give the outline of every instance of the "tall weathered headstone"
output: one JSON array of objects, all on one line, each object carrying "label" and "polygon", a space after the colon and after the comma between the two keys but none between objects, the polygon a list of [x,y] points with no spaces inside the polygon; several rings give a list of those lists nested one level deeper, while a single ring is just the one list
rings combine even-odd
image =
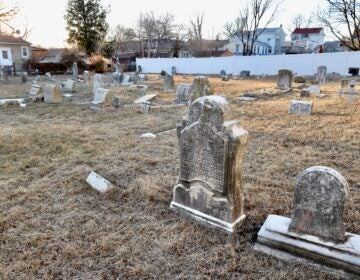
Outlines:
[{"label": "tall weathered headstone", "polygon": [[192,84],[190,96],[189,101],[190,104],[195,100],[200,97],[205,96],[209,96],[214,94],[214,90],[211,86],[208,80],[205,76],[199,76],[194,79]]},{"label": "tall weathered headstone", "polygon": [[103,86],[103,78],[101,74],[95,74],[93,80],[93,93],[94,97],[98,88],[102,88]]},{"label": "tall weathered headstone", "polygon": [[177,73],[176,68],[175,66],[172,66],[171,70],[171,74],[174,75],[178,74]]},{"label": "tall weathered headstone", "polygon": [[278,88],[285,90],[290,89],[292,84],[293,74],[291,70],[286,69],[282,69],[278,71],[277,84]]},{"label": "tall weathered headstone", "polygon": [[181,84],[177,87],[176,91],[175,102],[177,104],[187,104],[189,100],[192,85],[190,84]]},{"label": "tall weathered headstone", "polygon": [[116,62],[115,65],[115,73],[113,73],[113,80],[116,82],[121,83],[123,79],[123,76],[120,63],[118,62]]},{"label": "tall weathered headstone", "polygon": [[85,70],[83,74],[83,78],[86,85],[90,85],[91,83],[91,79],[90,72]]},{"label": "tall weathered headstone", "polygon": [[75,81],[79,80],[78,79],[78,67],[77,63],[74,62],[72,68],[72,79]]},{"label": "tall weathered headstone", "polygon": [[6,67],[2,66],[0,68],[0,81],[7,81],[8,79],[8,75]]},{"label": "tall weathered headstone", "polygon": [[174,90],[174,80],[173,76],[169,74],[165,74],[164,79],[164,89],[163,87],[164,92],[173,92]]},{"label": "tall weathered headstone", "polygon": [[44,102],[49,103],[61,103],[62,101],[62,96],[60,92],[58,87],[55,85],[50,84],[46,84],[44,87]]},{"label": "tall weathered headstone", "polygon": [[21,72],[21,77],[22,83],[27,83],[28,79],[28,75],[27,72]]},{"label": "tall weathered headstone", "polygon": [[325,84],[326,80],[327,68],[326,66],[320,66],[317,68],[317,72],[315,78],[316,83],[321,84]]},{"label": "tall weathered headstone", "polygon": [[248,132],[241,127],[238,121],[231,120],[231,112],[229,104],[225,98],[220,96],[204,96],[194,101],[189,108],[189,112],[177,129],[180,149],[180,172],[178,180],[173,192],[173,200],[171,204],[171,208],[206,224],[220,228],[229,232],[233,232],[236,226],[244,220],[245,216],[243,211],[244,201],[241,182],[241,168],[243,156],[245,151],[248,137]]},{"label": "tall weathered headstone", "polygon": [[257,242],[255,249],[287,260],[296,261],[314,266],[350,279],[360,279],[360,235],[345,233],[344,211],[349,194],[349,187],[344,177],[334,169],[322,166],[315,166],[305,170],[297,177],[296,181],[293,204],[294,208],[292,219],[275,215],[269,215],[258,234]]}]

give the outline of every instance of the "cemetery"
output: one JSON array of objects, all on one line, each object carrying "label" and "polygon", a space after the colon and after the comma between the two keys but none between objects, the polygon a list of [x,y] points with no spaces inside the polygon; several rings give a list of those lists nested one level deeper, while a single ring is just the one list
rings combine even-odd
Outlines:
[{"label": "cemetery", "polygon": [[[128,80],[124,83],[112,74],[79,73],[75,70],[78,76],[29,76],[24,83],[21,76],[8,76],[0,85],[0,117],[2,128],[0,135],[1,165],[0,227],[2,246],[0,276],[15,278],[31,275],[36,278],[59,277],[67,278],[110,277],[114,274],[122,278],[201,278],[205,277],[258,279],[353,279],[359,276],[359,229],[360,169],[358,140],[360,136],[360,96],[358,92],[360,81],[357,77],[328,76],[321,67],[318,74],[297,80],[290,69],[279,69],[279,74],[266,77],[229,75],[227,82],[219,75],[203,76],[147,73],[147,80],[138,80],[135,73],[121,73]],[[303,95],[303,90],[319,86],[319,92]],[[326,254],[324,250],[337,250],[336,255]]]}]

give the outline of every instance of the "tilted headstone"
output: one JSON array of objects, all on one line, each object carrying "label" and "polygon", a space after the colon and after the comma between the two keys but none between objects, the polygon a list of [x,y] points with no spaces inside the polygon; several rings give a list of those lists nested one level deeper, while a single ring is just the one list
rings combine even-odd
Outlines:
[{"label": "tilted headstone", "polygon": [[95,97],[95,94],[98,88],[102,88],[104,86],[103,83],[103,76],[100,74],[95,74],[93,80],[93,94]]},{"label": "tilted headstone", "polygon": [[190,84],[181,84],[177,87],[176,91],[175,102],[177,104],[187,104],[189,100],[192,85]]},{"label": "tilted headstone", "polygon": [[44,87],[44,102],[49,103],[61,103],[62,101],[62,95],[59,90],[59,88],[55,85],[50,84],[46,84]]},{"label": "tilted headstone", "polygon": [[214,94],[214,90],[211,86],[208,80],[205,76],[199,76],[194,79],[192,84],[190,96],[189,101],[190,104],[195,100],[200,97],[205,96],[209,96]]},{"label": "tilted headstone", "polygon": [[313,105],[312,102],[308,101],[306,101],[292,100],[290,104],[290,109],[289,107],[288,113],[292,115],[310,115],[312,110]]},{"label": "tilted headstone", "polygon": [[64,87],[64,91],[67,92],[75,92],[75,82],[74,80],[68,79],[65,83]]},{"label": "tilted headstone", "polygon": [[102,88],[97,88],[94,98],[92,102],[92,106],[90,108],[95,110],[110,109],[112,108],[113,94],[111,90]]},{"label": "tilted headstone", "polygon": [[40,85],[33,83],[32,84],[29,94],[33,96],[38,96],[38,97],[42,96],[42,87]]},{"label": "tilted headstone", "polygon": [[76,81],[78,80],[78,67],[77,63],[73,63],[72,70],[72,78],[75,82]]},{"label": "tilted headstone", "polygon": [[360,279],[360,235],[345,233],[344,212],[349,194],[349,187],[344,177],[337,171],[328,167],[320,166],[315,166],[305,170],[297,177],[293,202],[293,214],[291,219],[275,215],[269,215],[258,234],[257,243],[254,248],[265,253],[292,261],[297,261],[303,264],[307,264],[343,277],[347,279]]},{"label": "tilted headstone", "polygon": [[174,90],[174,80],[173,76],[169,74],[165,74],[164,79],[164,86],[163,88],[164,92],[173,92]]},{"label": "tilted headstone", "polygon": [[327,68],[326,66],[319,66],[317,69],[317,71],[315,79],[316,83],[321,84],[325,84],[326,80]]},{"label": "tilted headstone", "polygon": [[132,84],[131,81],[131,76],[127,75],[124,75],[121,82],[122,85],[127,85]]},{"label": "tilted headstone", "polygon": [[243,211],[244,201],[241,179],[242,174],[241,169],[242,161],[248,138],[248,132],[241,127],[238,121],[232,120],[230,106],[226,99],[220,96],[204,96],[194,101],[190,106],[188,115],[184,118],[182,124],[178,126],[177,131],[179,139],[180,157],[180,172],[178,180],[173,192],[173,199],[171,203],[171,208],[206,224],[220,228],[229,232],[233,232],[236,226],[244,220],[245,216]]},{"label": "tilted headstone", "polygon": [[287,69],[282,69],[278,71],[277,84],[278,88],[283,89],[281,90],[286,90],[291,88],[293,76],[292,71]]},{"label": "tilted headstone", "polygon": [[149,94],[145,95],[138,99],[134,101],[135,104],[139,104],[146,103],[151,101],[157,97],[157,94]]},{"label": "tilted headstone", "polygon": [[294,212],[288,229],[299,234],[307,234],[320,237],[326,241],[341,242],[345,241],[345,229],[343,220],[345,203],[348,198],[349,192],[349,188],[347,183],[343,176],[335,170],[326,167],[316,166],[305,170],[297,177],[294,195]]},{"label": "tilted headstone", "polygon": [[21,77],[22,83],[27,83],[28,79],[28,75],[27,72],[21,72]]}]

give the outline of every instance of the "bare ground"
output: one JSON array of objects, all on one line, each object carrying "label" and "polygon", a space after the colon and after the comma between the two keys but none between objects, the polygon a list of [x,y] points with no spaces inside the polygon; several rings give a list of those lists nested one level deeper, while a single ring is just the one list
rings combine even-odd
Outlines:
[{"label": "bare ground", "polygon": [[[232,236],[183,219],[168,209],[179,168],[178,146],[175,130],[154,139],[139,139],[140,135],[147,132],[155,133],[173,129],[186,112],[184,107],[147,115],[140,114],[132,103],[139,95],[137,90],[114,89],[126,106],[111,112],[97,113],[89,109],[89,105],[76,105],[77,101],[91,100],[91,88],[86,86],[79,87],[72,101],[67,101],[60,105],[33,103],[24,108],[12,107],[0,107],[0,246],[0,279],[273,279],[339,279],[302,265],[285,262],[252,250],[258,231],[268,214],[291,215],[295,176],[308,167],[315,165],[325,165],[339,170],[349,182],[351,190],[345,220],[347,232],[360,233],[360,129],[360,106],[348,106],[346,101],[336,96],[339,82],[329,82],[321,89],[330,95],[323,99],[311,98],[314,104],[313,115],[305,117],[288,116],[287,111],[290,100],[296,98],[299,93],[253,102],[236,102],[234,98],[245,92],[274,88],[276,82],[271,79],[220,82],[219,78],[210,78],[217,92],[230,98],[235,117],[251,133],[243,167],[243,183],[247,218],[245,224]],[[105,195],[97,194],[84,181],[91,170],[96,171],[118,187]],[[0,84],[0,98],[25,96],[31,85],[22,85],[19,78],[12,78],[10,83]],[[150,81],[149,92],[159,92],[161,81]],[[155,102],[167,104],[172,102],[174,95],[163,95]],[[191,83],[192,77],[177,76],[176,83]]]}]

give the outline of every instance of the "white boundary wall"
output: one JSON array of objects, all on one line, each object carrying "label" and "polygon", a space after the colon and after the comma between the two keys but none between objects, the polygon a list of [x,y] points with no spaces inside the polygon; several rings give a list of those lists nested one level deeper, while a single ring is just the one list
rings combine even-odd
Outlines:
[{"label": "white boundary wall", "polygon": [[318,66],[323,65],[327,66],[327,72],[330,73],[334,72],[343,75],[348,75],[348,67],[360,67],[360,51],[355,52],[344,52],[332,53],[310,54],[284,55],[250,56],[240,56],[200,58],[136,58],[136,65],[141,65],[143,73],[159,73],[164,70],[171,74],[171,67],[175,66],[178,74],[220,74],[220,70],[224,70],[229,74],[243,70],[250,70],[251,75],[261,75],[263,74],[276,75],[279,69],[289,69],[300,75],[313,75],[316,71]]}]

